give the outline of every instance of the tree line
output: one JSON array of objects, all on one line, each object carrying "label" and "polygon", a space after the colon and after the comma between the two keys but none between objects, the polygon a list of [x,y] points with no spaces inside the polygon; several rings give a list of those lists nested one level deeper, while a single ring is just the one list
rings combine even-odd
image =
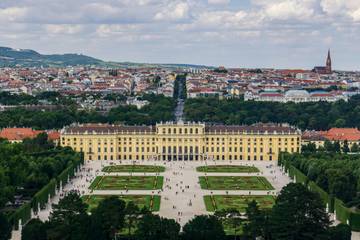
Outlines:
[{"label": "tree line", "polygon": [[[174,86],[173,97],[176,99],[180,98],[181,99],[186,99],[187,97],[186,80],[186,74],[178,74],[176,77],[174,84]],[[182,85],[181,83],[182,81]],[[180,88],[181,86],[181,90]]]},{"label": "tree line", "polygon": [[325,102],[303,103],[283,103],[267,102],[245,101],[242,99],[227,99],[221,100],[217,98],[208,98],[188,99],[185,104],[184,113],[188,121],[198,121],[227,124],[227,125],[236,124],[251,124],[260,122],[288,123],[302,129],[327,130],[332,127],[355,127],[360,128],[360,96],[354,96],[347,102],[341,100],[333,103]]},{"label": "tree line", "polygon": [[[76,192],[71,192],[57,203],[53,205],[53,209],[48,221],[43,222],[38,219],[32,219],[22,230],[22,240],[72,239],[76,240],[89,239],[99,240],[122,239],[145,240],[208,240],[243,239],[254,240],[260,238],[266,240],[351,240],[351,228],[343,223],[333,228],[319,195],[310,191],[304,185],[291,183],[282,189],[272,210],[262,210],[255,201],[250,202],[244,214],[240,213],[235,209],[223,210],[212,215],[202,215],[196,216],[184,225],[181,232],[179,223],[172,219],[167,219],[151,213],[145,208],[141,210],[131,202],[127,203],[115,196],[102,200],[97,207],[92,210],[90,215],[87,211],[88,207]],[[225,219],[234,228],[241,226],[240,236],[226,236],[223,224]]]},{"label": "tree line", "polygon": [[290,161],[291,164],[302,172],[311,180],[328,193],[340,199],[349,207],[360,208],[360,197],[358,193],[360,189],[360,155],[356,154],[346,154],[334,151],[310,151],[307,146],[302,154],[294,154],[285,156],[286,161]]},{"label": "tree line", "polygon": [[174,99],[160,95],[148,94],[150,95],[144,95],[141,99],[149,101],[151,103],[138,110],[135,106],[124,105],[111,109],[108,113],[104,115],[94,110],[90,111],[77,110],[77,107],[73,105],[63,106],[61,108],[49,111],[35,110],[29,110],[22,108],[17,108],[5,111],[0,114],[0,128],[9,127],[31,127],[37,129],[60,129],[65,126],[75,122],[82,123],[121,123],[129,125],[151,125],[157,122],[174,120],[173,111],[176,104]]},{"label": "tree line", "polygon": [[41,103],[41,101],[45,101],[49,103],[50,104],[55,104],[59,105],[64,104],[64,105],[75,104],[75,103],[71,98],[64,96],[63,96],[58,92],[49,91],[45,91],[38,94],[34,96],[33,95],[23,94],[12,94],[8,92],[0,92],[0,104],[5,105],[37,105]]},{"label": "tree line", "polygon": [[334,141],[332,142],[328,140],[324,140],[324,146],[321,146],[317,147],[315,143],[311,143],[311,142],[306,145],[302,146],[302,152],[305,153],[323,152],[338,153],[358,153],[360,152],[360,148],[359,144],[355,143],[351,144],[351,147],[348,141],[346,139],[341,145],[339,141]]},{"label": "tree line", "polygon": [[24,203],[29,200],[44,186],[52,179],[57,176],[72,163],[79,159],[80,155],[76,153],[70,148],[55,147],[52,142],[49,142],[46,133],[42,133],[33,139],[26,139],[21,143],[10,143],[6,140],[0,138],[0,222],[4,220],[4,225],[15,211]]}]

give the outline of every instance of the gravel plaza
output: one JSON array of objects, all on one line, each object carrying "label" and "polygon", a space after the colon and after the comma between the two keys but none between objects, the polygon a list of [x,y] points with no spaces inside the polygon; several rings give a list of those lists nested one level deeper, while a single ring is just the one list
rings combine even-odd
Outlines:
[{"label": "gravel plaza", "polygon": [[[132,198],[129,196],[144,196],[140,201],[140,206],[148,205],[146,198],[155,196],[158,206],[152,209],[154,213],[167,218],[175,219],[182,226],[196,215],[207,214],[212,214],[214,209],[207,209],[205,204],[204,197],[214,196],[215,199],[221,196],[235,196],[250,197],[263,196],[268,197],[277,195],[284,186],[288,184],[291,180],[276,164],[276,162],[242,161],[179,161],[174,162],[150,161],[141,161],[134,163],[137,165],[152,165],[165,167],[165,172],[148,172],[144,173],[135,171],[129,172],[102,172],[103,167],[113,165],[134,165],[133,161],[88,161],[76,175],[55,197],[51,199],[51,203],[55,203],[68,192],[72,190],[76,190],[83,196],[101,196],[112,195],[125,196],[129,195],[127,199]],[[274,189],[270,190],[217,190],[201,189],[199,178],[206,176],[210,177],[216,176],[231,177],[264,177]],[[116,189],[91,189],[90,186],[97,177],[138,177],[163,177],[163,183],[162,188],[146,190]],[[260,172],[200,172],[196,170],[198,166],[206,166],[226,165],[232,165],[256,167]],[[49,204],[46,208],[33,217],[38,217],[43,221],[47,220],[51,211],[51,204]],[[13,239],[18,239],[19,231],[16,231]],[[87,202],[93,205],[96,200]]]}]

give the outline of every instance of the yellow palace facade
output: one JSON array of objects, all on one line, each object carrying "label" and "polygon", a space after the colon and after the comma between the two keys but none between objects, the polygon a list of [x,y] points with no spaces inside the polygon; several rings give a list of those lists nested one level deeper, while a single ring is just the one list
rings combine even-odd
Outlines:
[{"label": "yellow palace facade", "polygon": [[160,123],[153,126],[132,126],[101,124],[78,124],[65,127],[61,132],[60,145],[67,146],[84,153],[85,160],[140,160],[177,161],[226,160],[245,161],[276,161],[280,152],[288,152],[292,153],[301,151],[301,131],[287,125],[265,124],[258,124],[247,126],[239,125],[235,126],[215,125],[207,125],[203,123],[179,122],[175,123],[170,122],[166,123]]}]

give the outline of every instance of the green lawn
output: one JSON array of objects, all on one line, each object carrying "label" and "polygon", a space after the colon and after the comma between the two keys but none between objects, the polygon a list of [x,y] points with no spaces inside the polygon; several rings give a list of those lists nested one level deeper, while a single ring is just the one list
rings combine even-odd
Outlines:
[{"label": "green lawn", "polygon": [[[116,195],[118,198],[128,203],[128,202],[133,201],[140,209],[144,207],[148,208],[151,211],[159,211],[160,207],[160,205],[161,197],[157,195],[152,196],[150,195]],[[111,196],[112,195],[88,195],[82,197],[83,201],[89,205],[89,211],[97,207],[100,201]]]},{"label": "green lawn", "polygon": [[197,171],[200,172],[215,172],[228,173],[226,172],[233,173],[255,173],[259,172],[259,169],[253,166],[246,166],[228,165],[218,165],[216,166],[201,166],[196,168]]},{"label": "green lawn", "polygon": [[208,176],[207,178],[204,176],[199,177],[200,184],[202,189],[217,190],[272,190],[274,189],[267,179],[265,177],[251,176]]},{"label": "green lawn", "polygon": [[112,166],[107,166],[102,169],[103,172],[152,172],[150,173],[157,172],[163,172],[165,171],[165,167],[161,166],[143,165],[116,165]]},{"label": "green lawn", "polygon": [[[248,203],[254,200],[256,201],[261,209],[267,209],[272,208],[275,202],[275,198],[273,196],[269,195],[258,196],[240,195],[215,195],[213,196],[204,196],[204,200],[206,208],[206,210],[210,212],[214,212],[216,210],[228,209],[233,208],[237,209],[241,212],[245,212],[245,210],[247,207]],[[215,203],[215,207],[212,200],[213,199]]]},{"label": "green lawn", "polygon": [[92,183],[89,188],[93,190],[127,190],[125,189],[132,190],[150,190],[161,189],[163,185],[163,176],[97,176]]}]

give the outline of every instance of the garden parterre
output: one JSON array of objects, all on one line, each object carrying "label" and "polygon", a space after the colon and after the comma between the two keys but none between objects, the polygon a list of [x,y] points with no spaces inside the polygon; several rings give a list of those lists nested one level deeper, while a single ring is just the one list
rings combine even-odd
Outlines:
[{"label": "garden parterre", "polygon": [[201,166],[196,169],[199,172],[211,172],[230,173],[255,173],[259,172],[259,169],[253,166],[232,165],[213,165],[211,166]]},{"label": "garden parterre", "polygon": [[217,190],[273,190],[274,188],[270,183],[265,177],[253,176],[200,176],[199,178],[200,184],[202,189]]},{"label": "garden parterre", "polygon": [[163,185],[163,176],[97,176],[92,183],[89,188],[93,190],[150,190],[161,189]]},{"label": "garden parterre", "polygon": [[110,165],[112,166],[107,166],[102,169],[103,172],[137,172],[135,173],[142,172],[154,173],[157,172],[163,172],[165,171],[165,167],[161,166],[147,165]]},{"label": "garden parterre", "polygon": [[204,196],[204,200],[206,207],[207,211],[212,212],[217,210],[232,209],[236,209],[241,212],[245,212],[245,210],[250,202],[254,200],[256,201],[261,209],[271,209],[275,202],[275,197],[270,195],[263,195],[265,196],[257,195],[215,195],[211,196],[207,195],[209,196]]},{"label": "garden parterre", "polygon": [[[161,197],[157,195],[115,195],[119,198],[127,203],[131,201],[141,209],[145,207],[151,211],[159,211],[160,207],[160,205]],[[82,197],[83,201],[89,206],[89,210],[93,209],[97,207],[100,201],[104,200],[104,199],[113,196],[111,195],[87,195]]]}]

